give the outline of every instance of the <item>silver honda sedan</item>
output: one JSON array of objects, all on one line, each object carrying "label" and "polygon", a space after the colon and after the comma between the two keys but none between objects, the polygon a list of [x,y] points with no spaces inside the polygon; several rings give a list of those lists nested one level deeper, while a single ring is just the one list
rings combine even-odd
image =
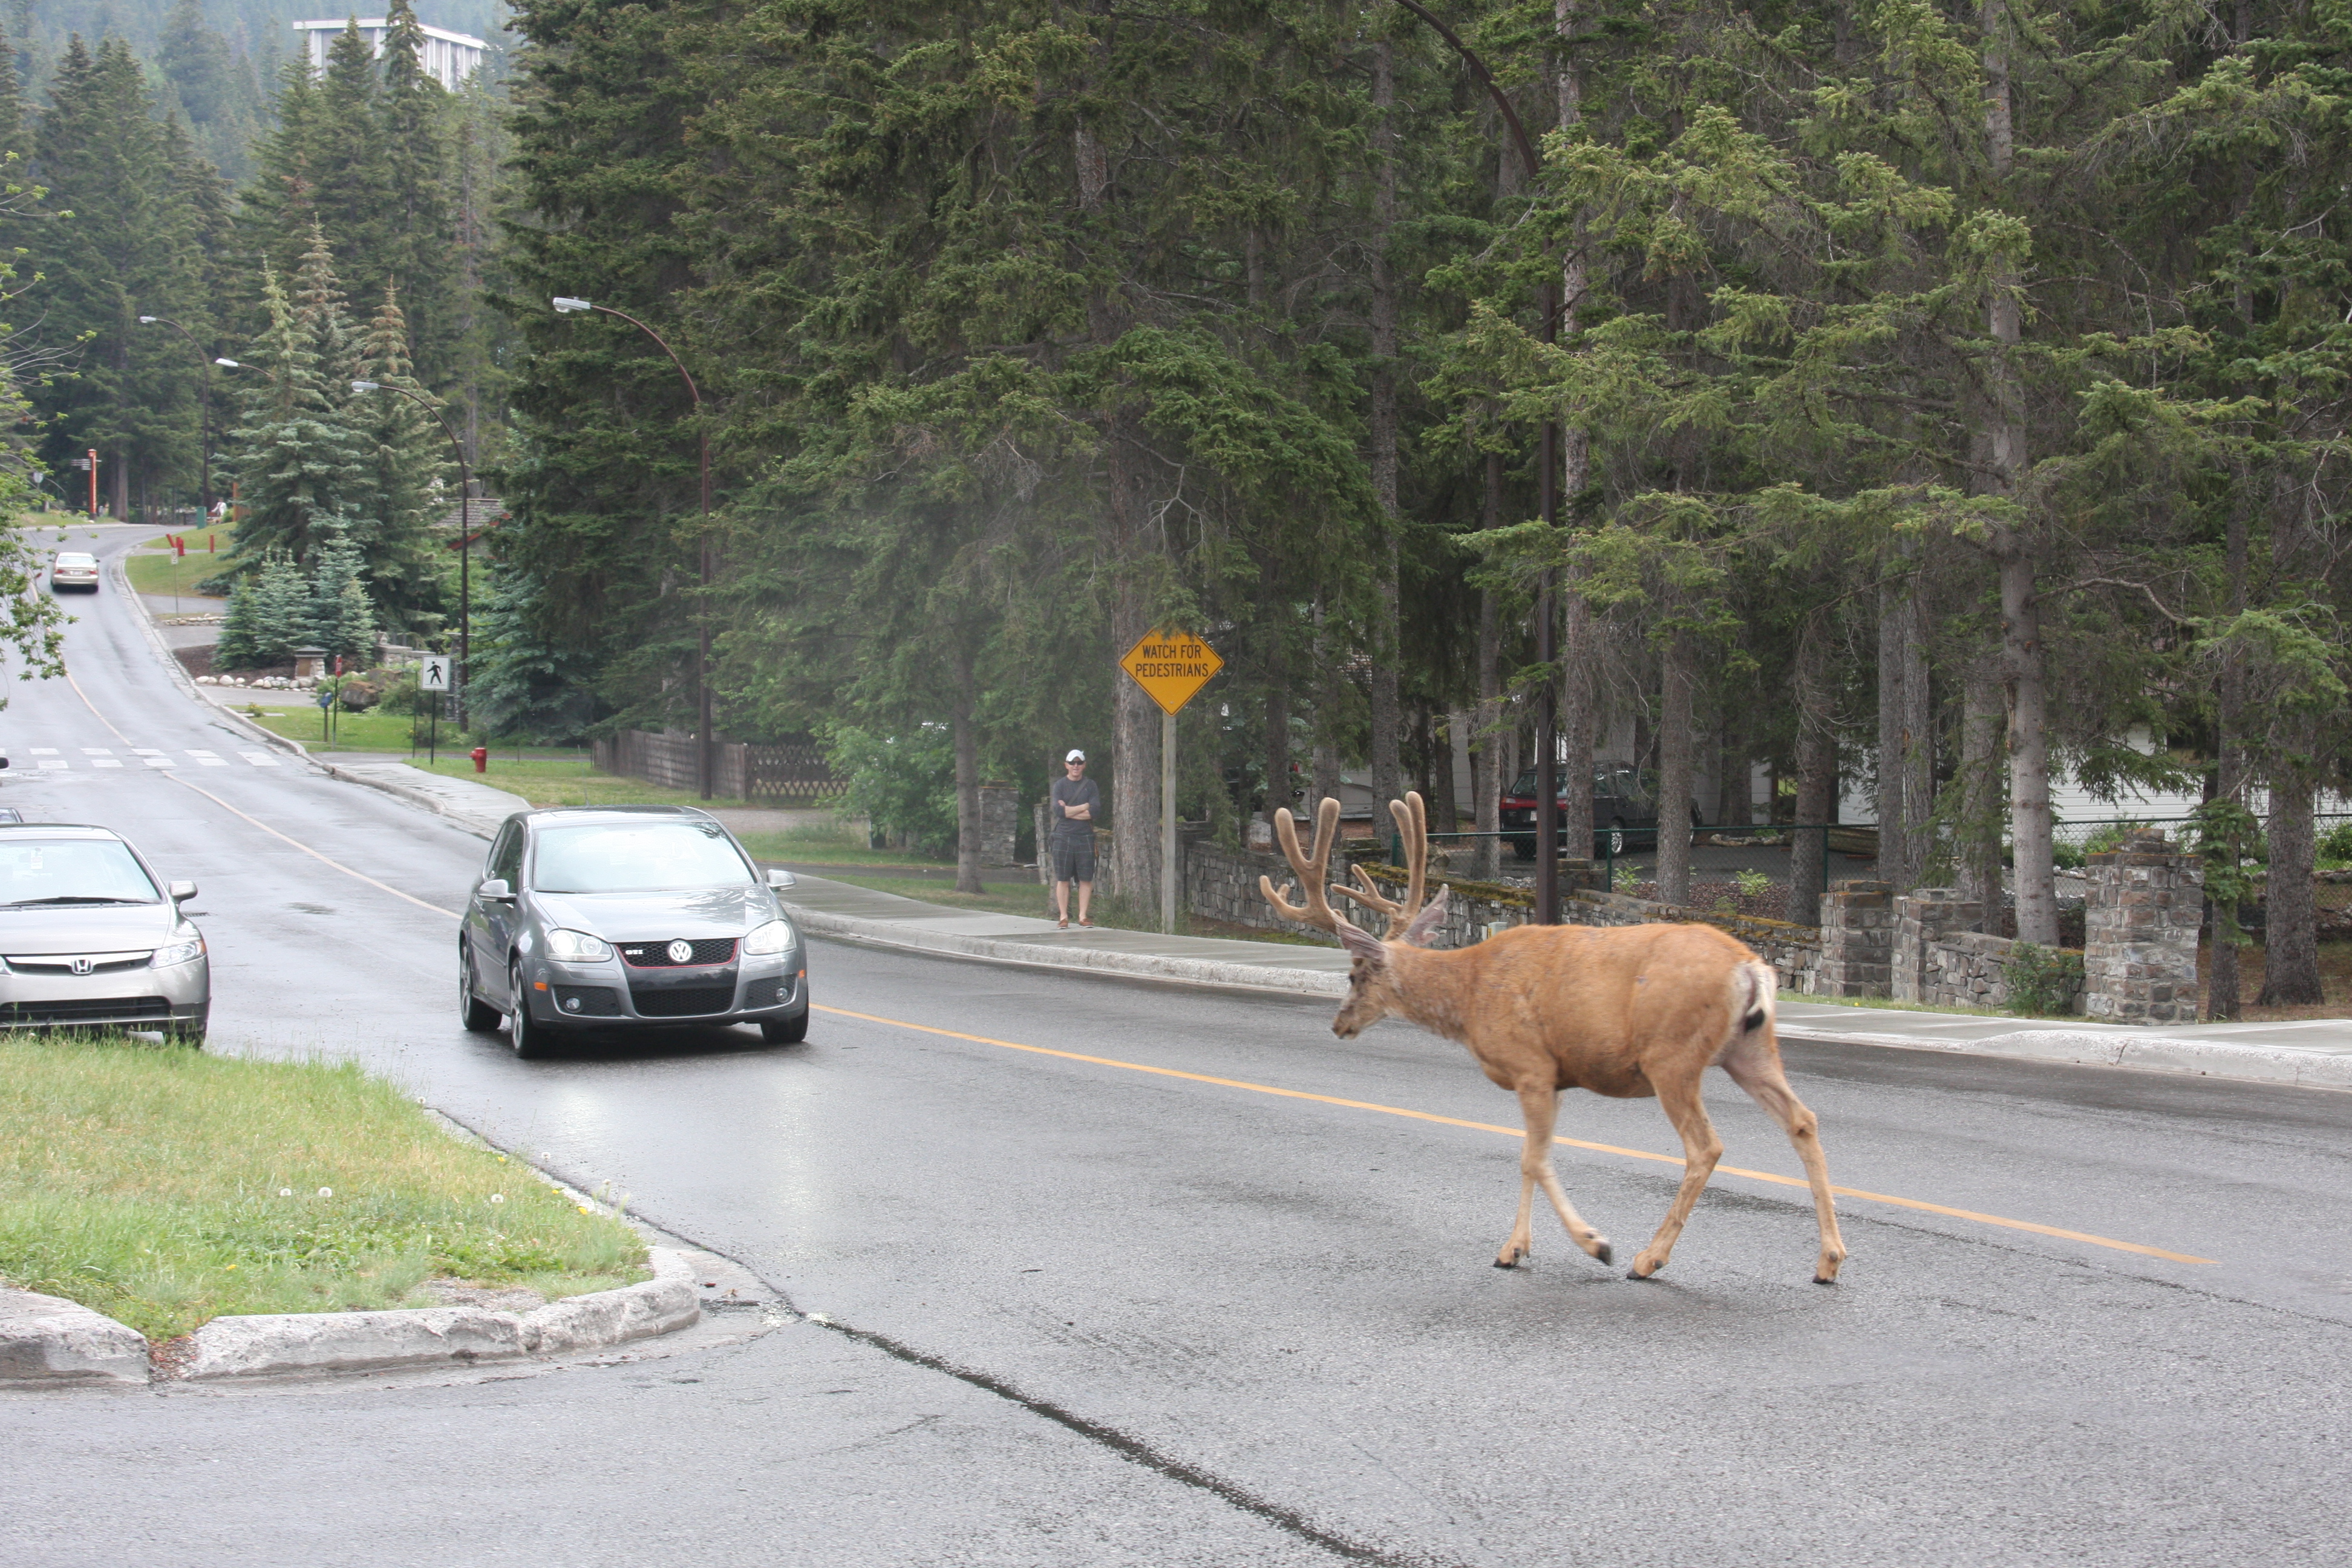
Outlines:
[{"label": "silver honda sedan", "polygon": [[536,809],[509,817],[493,845],[460,930],[459,1015],[469,1032],[494,1032],[504,1016],[516,1055],[537,1057],[576,1030],[752,1023],[771,1044],[803,1040],[809,1009],[805,948],[774,891],[793,882],[789,871],[760,873],[723,824],[701,811],[678,805]]},{"label": "silver honda sedan", "polygon": [[0,824],[0,1028],[97,1027],[163,1031],[169,1038],[199,1047],[205,1043],[209,1010],[209,970],[205,938],[178,907],[198,893],[193,881],[163,882],[131,845],[106,827],[54,824]]}]

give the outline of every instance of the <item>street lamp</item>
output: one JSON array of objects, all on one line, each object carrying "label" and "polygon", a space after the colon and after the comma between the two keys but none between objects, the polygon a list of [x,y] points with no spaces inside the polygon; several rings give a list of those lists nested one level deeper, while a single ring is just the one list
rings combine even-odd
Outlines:
[{"label": "street lamp", "polygon": [[709,681],[711,646],[709,595],[715,575],[709,526],[711,490],[708,436],[699,420],[701,400],[695,381],[674,350],[653,328],[625,312],[576,297],[555,297],[550,301],[559,316],[594,310],[617,317],[650,337],[672,361],[685,383],[697,418],[702,525],[699,551],[700,581],[705,594],[699,610],[697,684],[698,737],[696,773],[700,799],[712,799],[715,762],[711,694]]},{"label": "street lamp", "polygon": [[202,509],[207,522],[211,521],[214,500],[210,481],[211,434],[209,418],[211,374],[214,365],[231,370],[240,368],[238,362],[227,358],[206,356],[193,333],[175,321],[152,315],[143,315],[137,318],[140,324],[163,324],[180,332],[205,363],[200,381],[200,497]]},{"label": "street lamp", "polygon": [[469,566],[471,536],[469,524],[470,470],[463,445],[437,407],[424,396],[407,388],[356,378],[349,384],[354,395],[387,390],[409,398],[432,415],[451,443],[461,477],[459,551],[461,563],[459,647],[454,686],[457,721],[462,730],[467,721],[466,685],[468,675],[470,618]]}]

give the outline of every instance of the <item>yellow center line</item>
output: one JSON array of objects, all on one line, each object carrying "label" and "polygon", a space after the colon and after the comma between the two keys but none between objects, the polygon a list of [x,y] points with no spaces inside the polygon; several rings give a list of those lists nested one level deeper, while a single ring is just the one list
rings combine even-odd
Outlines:
[{"label": "yellow center line", "polygon": [[[1062,1059],[1505,1135],[1523,1140],[1524,1129],[1449,1117],[1413,1110],[1024,1044],[839,1008],[811,1004],[814,1011],[946,1037]],[[2067,1229],[1859,1189],[1832,1185],[1832,1194],[1998,1227],[2018,1230],[2181,1263],[2213,1264],[2216,1260]],[[1682,1157],[1557,1136],[1554,1143],[1596,1152],[1679,1166],[1685,1164]],[[1809,1187],[1805,1180],[1719,1164],[1716,1173],[1802,1189]]]},{"label": "yellow center line", "polygon": [[[209,791],[195,785],[174,772],[167,772],[164,776],[211,801],[215,805],[336,870],[418,907],[462,921],[463,916],[457,911],[434,905],[380,881],[335,860],[237,808]],[[127,746],[129,739],[104,716],[68,673],[68,683],[102,725]]]}]

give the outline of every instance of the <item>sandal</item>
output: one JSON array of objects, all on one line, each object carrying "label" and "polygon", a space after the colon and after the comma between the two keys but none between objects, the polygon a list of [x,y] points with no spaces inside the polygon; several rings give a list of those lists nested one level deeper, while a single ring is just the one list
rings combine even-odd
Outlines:
[{"label": "sandal", "polygon": [[1058,919],[1056,923],[1058,929],[1067,929],[1069,925],[1069,921],[1066,916]]},{"label": "sandal", "polygon": [[1093,928],[1095,922],[1088,919],[1082,918],[1079,923],[1082,928]]}]

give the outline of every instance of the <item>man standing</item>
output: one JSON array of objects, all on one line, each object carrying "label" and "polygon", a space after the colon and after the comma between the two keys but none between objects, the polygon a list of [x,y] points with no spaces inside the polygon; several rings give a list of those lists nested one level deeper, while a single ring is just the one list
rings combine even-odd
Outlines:
[{"label": "man standing", "polygon": [[1069,885],[1075,880],[1078,888],[1079,925],[1090,928],[1090,901],[1095,871],[1094,818],[1100,804],[1099,785],[1085,777],[1086,757],[1081,750],[1071,749],[1065,759],[1066,777],[1052,784],[1049,805],[1051,861],[1059,928],[1069,926]]}]

